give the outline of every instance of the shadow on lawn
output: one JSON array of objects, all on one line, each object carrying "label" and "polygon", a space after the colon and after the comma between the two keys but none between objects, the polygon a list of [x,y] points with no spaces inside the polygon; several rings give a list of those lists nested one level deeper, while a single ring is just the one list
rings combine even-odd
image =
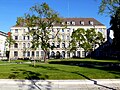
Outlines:
[{"label": "shadow on lawn", "polygon": [[23,69],[11,69],[12,72],[9,76],[10,79],[25,78],[23,79],[34,80],[32,79],[38,80],[39,79],[44,80],[49,78],[48,75],[43,75],[43,74],[32,71]]},{"label": "shadow on lawn", "polygon": [[38,66],[40,65],[36,66],[36,68],[43,68],[49,70],[62,71],[60,72],[72,73],[83,77],[88,80],[93,81],[94,84],[98,86],[104,87],[104,88],[112,90],[117,90],[111,87],[106,86],[104,85],[98,84],[96,80],[91,79],[88,77],[78,72],[72,72],[59,69],[55,68],[56,67],[46,66]]},{"label": "shadow on lawn", "polygon": [[[18,85],[19,89],[22,90],[23,87],[24,89],[25,84],[24,83],[26,82],[26,78],[28,80],[30,80],[28,81],[32,83],[27,85],[29,89],[27,90],[36,90],[37,87],[37,90],[43,90],[40,88],[45,86],[45,85],[40,84],[36,84],[38,81],[39,83],[39,79],[40,80],[47,82],[48,84],[47,83],[45,88],[47,89],[45,90],[52,90],[50,89],[51,85],[51,82],[44,80],[49,78],[49,76],[48,75],[44,75],[33,71],[23,69],[19,69],[15,68],[17,69],[11,69],[12,73],[10,74],[8,78],[13,79],[18,79],[19,80],[15,80],[15,81],[21,83],[19,84]],[[22,78],[24,79],[20,80],[18,78],[21,76],[21,78]]]},{"label": "shadow on lawn", "polygon": [[[98,61],[100,62],[96,61],[51,61],[48,63],[53,64],[59,64],[68,65],[75,66],[84,67],[98,69],[106,71],[110,73],[117,74],[115,75],[120,75],[120,68],[119,70],[120,66],[120,62],[102,62]],[[118,77],[115,78],[120,78],[120,76]]]}]

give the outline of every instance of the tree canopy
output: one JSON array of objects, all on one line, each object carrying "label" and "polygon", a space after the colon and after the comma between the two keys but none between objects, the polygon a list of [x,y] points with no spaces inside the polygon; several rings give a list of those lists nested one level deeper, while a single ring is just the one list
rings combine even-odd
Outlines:
[{"label": "tree canopy", "polygon": [[111,25],[110,29],[114,31],[114,37],[113,42],[113,46],[116,50],[120,50],[120,8],[118,8],[118,9],[114,15],[112,16],[111,17],[110,25]]},{"label": "tree canopy", "polygon": [[111,16],[112,14],[113,16],[116,12],[118,7],[120,7],[120,0],[102,0],[100,5],[99,8],[99,13],[101,14],[105,13]]},{"label": "tree canopy", "polygon": [[41,4],[34,5],[34,6],[30,8],[30,13],[26,14],[25,13],[25,17],[19,17],[17,20],[16,25],[21,25],[21,24],[27,27],[28,27],[29,32],[28,32],[32,37],[33,38],[31,42],[32,44],[32,48],[36,49],[40,46],[38,45],[41,45],[41,47],[44,52],[44,60],[46,63],[46,57],[49,50],[49,49],[53,49],[54,47],[50,45],[49,41],[51,40],[49,39],[53,39],[56,38],[59,31],[58,29],[57,33],[53,36],[55,37],[50,37],[52,36],[50,32],[52,31],[54,23],[55,24],[59,24],[60,26],[61,22],[61,18],[60,20],[58,13],[51,9],[48,5],[49,4],[43,3],[40,5]]},{"label": "tree canopy", "polygon": [[92,28],[90,29],[88,29],[86,30],[82,28],[78,28],[77,30],[73,31],[71,38],[72,38],[71,43],[72,47],[71,50],[75,50],[79,48],[83,48],[86,52],[93,51],[91,50],[95,49],[95,45],[98,44],[100,45],[104,40],[102,33],[94,31],[96,30]]},{"label": "tree canopy", "polygon": [[120,39],[119,41],[120,37],[120,0],[102,0],[99,10],[99,13],[103,14],[104,13],[108,13],[106,14],[110,15],[111,18],[110,23],[111,27],[109,28],[114,31],[114,35],[113,44],[112,44],[114,48],[115,49],[120,51]]}]

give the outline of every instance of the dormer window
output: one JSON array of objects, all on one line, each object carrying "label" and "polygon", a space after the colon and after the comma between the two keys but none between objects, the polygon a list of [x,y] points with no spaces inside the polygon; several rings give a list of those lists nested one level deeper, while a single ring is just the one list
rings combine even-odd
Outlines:
[{"label": "dormer window", "polygon": [[70,22],[72,23],[70,24],[75,25],[75,22],[73,21]]},{"label": "dormer window", "polygon": [[89,21],[89,24],[92,25],[94,24],[93,21]]},{"label": "dormer window", "polygon": [[70,22],[67,22],[67,25],[70,25]]},{"label": "dormer window", "polygon": [[52,25],[55,25],[55,22],[53,22]]},{"label": "dormer window", "polygon": [[64,23],[66,22],[62,22],[62,25],[66,24]]},{"label": "dormer window", "polygon": [[84,25],[84,21],[80,21],[80,25]]}]

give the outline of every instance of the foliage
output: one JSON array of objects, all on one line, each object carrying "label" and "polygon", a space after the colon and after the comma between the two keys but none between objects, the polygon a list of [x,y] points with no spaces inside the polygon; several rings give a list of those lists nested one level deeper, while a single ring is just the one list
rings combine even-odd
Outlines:
[{"label": "foliage", "polygon": [[99,13],[103,14],[104,13],[107,11],[108,12],[107,15],[108,13],[111,17],[110,24],[111,25],[110,29],[114,31],[113,47],[114,48],[117,50],[120,50],[120,39],[119,41],[120,35],[120,0],[102,0],[99,10]]},{"label": "foliage", "polygon": [[102,0],[100,5],[99,8],[99,13],[104,14],[102,13],[106,13],[110,15],[114,15],[115,14],[118,7],[120,7],[120,1],[118,0]]},{"label": "foliage", "polygon": [[111,17],[110,25],[111,25],[110,29],[114,31],[114,34],[113,45],[116,50],[120,50],[120,39],[119,41],[120,37],[120,8],[118,8],[118,9],[114,15],[112,16]]},{"label": "foliage", "polygon": [[38,4],[30,8],[30,11],[32,11],[32,13],[25,14],[25,15],[24,19],[23,17],[19,17],[17,20],[16,25],[19,25],[24,24],[27,28],[28,26],[29,33],[33,38],[31,42],[32,43],[32,47],[33,49],[37,49],[39,46],[40,44],[41,46],[41,47],[44,52],[44,60],[46,63],[46,57],[49,50],[49,49],[53,49],[54,47],[50,45],[49,41],[51,40],[49,39],[53,39],[56,38],[59,31],[59,29],[55,35],[53,35],[55,36],[51,38],[50,36],[52,36],[51,33],[50,33],[53,28],[53,25],[56,24],[61,24],[61,20],[58,15],[58,13],[57,13],[51,9],[48,5],[49,4],[44,3],[43,4],[39,5],[41,4]]},{"label": "foliage", "polygon": [[78,48],[82,48],[86,51],[90,51],[94,49],[96,44],[99,44],[100,45],[104,40],[102,33],[94,31],[96,30],[91,28],[91,29],[84,30],[83,28],[80,28],[76,30],[72,33],[71,39],[72,38],[71,42],[72,48],[72,50],[74,50]]},{"label": "foliage", "polygon": [[6,40],[6,46],[9,46],[9,51],[6,51],[9,53],[8,56],[9,61],[10,63],[10,52],[11,44],[12,46],[15,42],[15,40],[13,40],[12,35],[13,34],[9,32],[7,37]]}]

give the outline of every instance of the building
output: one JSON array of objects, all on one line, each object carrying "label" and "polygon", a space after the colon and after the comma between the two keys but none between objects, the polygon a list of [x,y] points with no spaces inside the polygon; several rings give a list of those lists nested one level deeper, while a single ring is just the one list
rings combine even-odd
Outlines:
[{"label": "building", "polygon": [[6,45],[6,40],[7,34],[1,31],[0,32],[0,59],[3,59],[6,55],[6,46],[5,43]]},{"label": "building", "polygon": [[[72,37],[70,37],[73,31],[78,29],[79,28],[84,28],[85,30],[88,29],[93,28],[97,31],[101,32],[102,33],[104,38],[107,39],[107,35],[106,26],[101,23],[95,19],[93,18],[63,18],[63,20],[62,25],[67,24],[67,28],[64,28],[59,25],[54,25],[52,30],[51,31],[51,37],[55,37],[54,36],[58,29],[59,30],[60,30],[59,34],[58,34],[61,39],[61,42],[56,41],[56,39],[52,40],[50,40],[50,44],[55,46],[57,47],[53,50],[50,50],[48,54],[49,57],[53,57],[57,56],[65,58],[70,58],[74,56],[79,57],[85,57],[85,54],[84,49],[81,48],[77,50],[78,51],[72,53],[67,50],[67,48],[69,45],[71,38]],[[31,36],[25,34],[28,32],[28,28],[27,28],[23,26],[13,26],[12,28],[11,26],[11,31],[13,39],[17,42],[10,48],[11,53],[10,57],[11,59],[24,58],[32,58],[39,59],[43,58],[44,54],[43,49],[42,51],[41,46],[36,50],[32,50],[30,49],[31,45],[30,40],[31,42]]]}]

